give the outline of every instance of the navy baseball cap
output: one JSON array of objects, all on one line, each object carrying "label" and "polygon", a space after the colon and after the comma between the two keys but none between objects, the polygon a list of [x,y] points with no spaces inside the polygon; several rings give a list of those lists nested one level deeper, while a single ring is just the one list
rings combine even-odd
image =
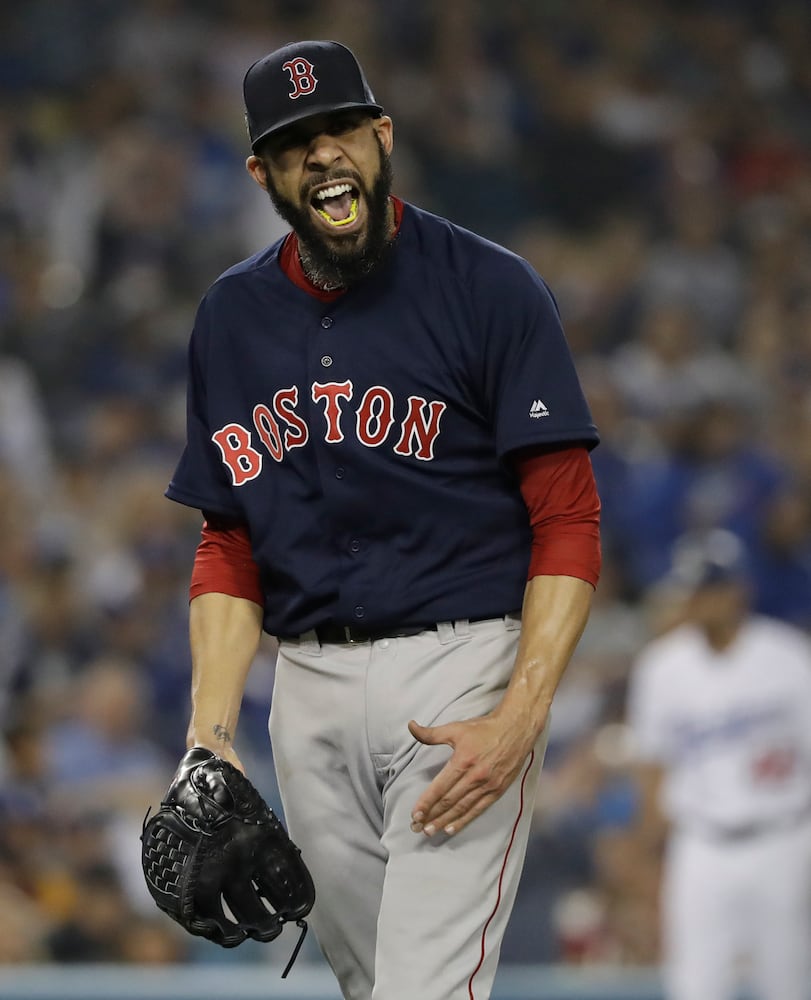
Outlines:
[{"label": "navy baseball cap", "polygon": [[243,86],[246,122],[252,150],[265,138],[299,121],[316,115],[349,109],[363,109],[378,117],[384,109],[375,100],[361,67],[351,50],[338,42],[318,40],[291,43],[255,61],[245,75]]}]

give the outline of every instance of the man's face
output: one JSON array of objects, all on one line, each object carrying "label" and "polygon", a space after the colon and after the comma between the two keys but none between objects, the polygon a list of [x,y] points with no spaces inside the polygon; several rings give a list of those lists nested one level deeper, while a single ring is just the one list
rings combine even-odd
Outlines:
[{"label": "man's face", "polygon": [[391,172],[389,156],[392,146],[391,120],[385,117],[374,119],[362,112],[349,111],[317,116],[296,124],[266,141],[260,157],[250,157],[247,166],[256,181],[268,191],[275,208],[299,236],[303,259],[314,277],[326,286],[346,287],[368,274],[383,258],[391,236],[390,208]]},{"label": "man's face", "polygon": [[732,628],[746,616],[749,607],[750,593],[744,580],[732,579],[701,586],[693,595],[688,605],[690,618],[703,629],[713,629]]}]

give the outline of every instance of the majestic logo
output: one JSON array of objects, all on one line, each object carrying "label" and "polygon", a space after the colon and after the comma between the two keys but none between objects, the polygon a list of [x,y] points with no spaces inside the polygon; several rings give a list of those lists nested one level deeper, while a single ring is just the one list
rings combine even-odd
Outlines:
[{"label": "majestic logo", "polygon": [[298,57],[284,63],[282,68],[288,72],[292,88],[288,95],[291,100],[314,93],[319,79],[315,77],[313,64],[303,57]]},{"label": "majestic logo", "polygon": [[[232,485],[240,487],[261,475],[266,452],[275,462],[282,462],[286,453],[307,443],[311,433],[320,435],[326,444],[336,444],[345,440],[345,434],[353,434],[366,448],[378,448],[388,440],[392,451],[400,457],[412,457],[424,462],[433,460],[435,443],[440,433],[440,420],[447,407],[444,402],[410,394],[405,404],[398,404],[390,390],[383,386],[373,386],[366,390],[357,403],[353,382],[312,383],[309,396],[315,406],[322,409],[323,421],[317,420],[312,428],[299,413],[300,396],[298,386],[292,386],[278,390],[270,402],[255,404],[252,413],[252,428],[231,422],[215,432],[212,439],[230,473]],[[254,446],[255,438],[264,451]],[[354,408],[354,420],[350,414]]]},{"label": "majestic logo", "polygon": [[532,418],[537,418],[544,417],[549,415],[549,411],[544,402],[539,399],[535,399],[531,405],[529,412],[529,416]]}]

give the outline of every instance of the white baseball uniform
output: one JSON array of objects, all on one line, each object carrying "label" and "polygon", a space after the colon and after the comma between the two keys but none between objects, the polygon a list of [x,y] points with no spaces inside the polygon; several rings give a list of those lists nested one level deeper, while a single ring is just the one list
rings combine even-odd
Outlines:
[{"label": "white baseball uniform", "polygon": [[711,648],[699,628],[685,624],[649,644],[640,655],[630,679],[629,718],[641,758],[663,766],[662,807],[672,826],[662,890],[665,973],[668,1000],[731,1000],[738,976],[747,973],[763,1000],[807,1000],[811,994],[811,648],[804,634],[782,623],[754,616],[746,621],[731,646],[720,653]]}]

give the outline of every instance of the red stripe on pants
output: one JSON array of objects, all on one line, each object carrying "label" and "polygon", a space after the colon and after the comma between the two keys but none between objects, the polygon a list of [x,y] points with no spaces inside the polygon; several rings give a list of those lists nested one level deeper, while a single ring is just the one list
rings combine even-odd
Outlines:
[{"label": "red stripe on pants", "polygon": [[468,988],[469,1000],[475,1000],[474,989],[474,980],[484,963],[486,952],[486,937],[489,927],[497,912],[501,902],[504,877],[509,856],[515,840],[516,832],[524,810],[524,799],[525,783],[534,761],[535,753],[534,749],[531,753],[521,781],[519,809],[504,856],[499,876],[497,897],[492,911],[484,925],[481,936],[481,951],[479,961],[472,973],[468,982]]}]

